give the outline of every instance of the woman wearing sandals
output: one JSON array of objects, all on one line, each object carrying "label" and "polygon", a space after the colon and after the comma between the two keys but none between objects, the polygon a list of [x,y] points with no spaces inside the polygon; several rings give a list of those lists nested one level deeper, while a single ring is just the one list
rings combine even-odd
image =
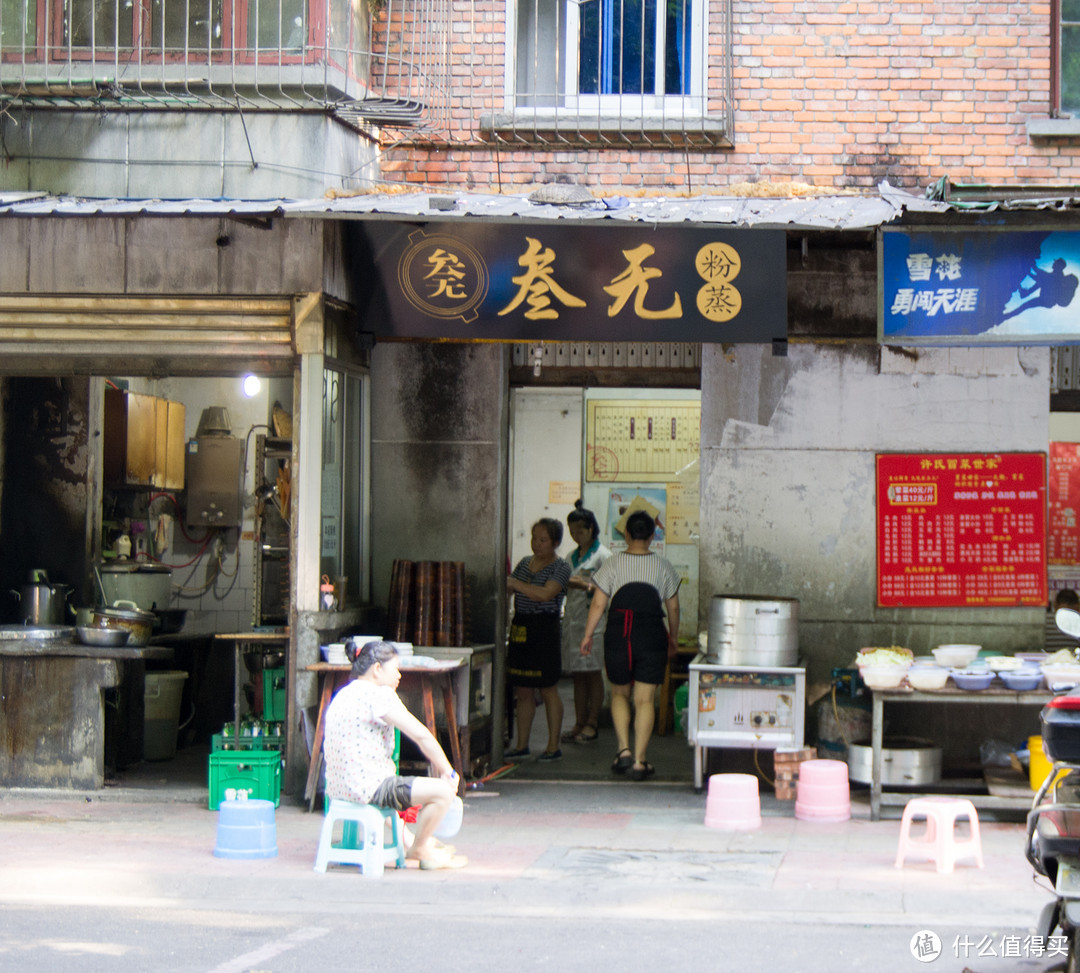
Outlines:
[{"label": "woman wearing sandals", "polygon": [[[593,512],[583,507],[580,499],[567,518],[570,535],[577,545],[569,559],[573,572],[568,584],[562,626],[562,651],[563,671],[572,675],[575,716],[574,726],[562,735],[562,742],[588,743],[597,740],[599,717],[605,694],[601,659],[598,654],[582,655],[580,648],[590,604],[595,588],[592,577],[598,567],[611,556],[611,551],[600,543],[598,522]],[[601,634],[603,623],[602,617],[593,636]]]},{"label": "woman wearing sandals", "polygon": [[555,554],[564,534],[561,522],[553,518],[542,518],[533,525],[531,532],[532,557],[522,558],[507,581],[507,591],[514,596],[514,613],[508,647],[507,672],[514,689],[517,725],[517,746],[504,752],[507,759],[529,756],[529,740],[536,707],[534,692],[539,690],[545,708],[548,730],[546,750],[537,757],[538,761],[561,760],[560,737],[563,708],[558,686],[562,670],[560,629],[562,605],[571,572],[570,565]]},{"label": "woman wearing sandals", "polygon": [[[371,641],[360,647],[354,639],[346,643],[346,652],[352,664],[353,680],[336,694],[325,715],[324,757],[327,797],[362,804],[372,804],[400,811],[419,805],[413,838],[406,857],[417,861],[421,870],[460,868],[468,861],[437,840],[433,833],[450,808],[457,791],[457,775],[431,730],[409,712],[395,691],[401,680],[397,649],[391,642]],[[396,728],[412,739],[429,761],[436,777],[399,776],[393,759]]]},{"label": "woman wearing sandals", "polygon": [[[580,649],[583,655],[591,654],[593,637],[605,609],[609,609],[604,638],[604,659],[609,683],[612,687],[611,710],[619,747],[611,769],[616,773],[631,772],[631,778],[640,782],[655,772],[645,757],[654,725],[656,692],[663,679],[667,661],[676,655],[679,620],[678,590],[681,579],[671,563],[649,550],[656,528],[654,519],[642,510],[629,515],[626,524],[627,549],[604,562],[592,577],[595,589]],[[630,743],[633,716],[633,749]],[[664,621],[664,608],[667,613],[667,628]]]}]

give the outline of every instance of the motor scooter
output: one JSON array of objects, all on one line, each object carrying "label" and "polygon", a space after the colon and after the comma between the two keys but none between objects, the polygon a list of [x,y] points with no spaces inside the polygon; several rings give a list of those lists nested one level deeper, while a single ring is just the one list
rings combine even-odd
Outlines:
[{"label": "motor scooter", "polygon": [[[1052,954],[1066,953],[1065,973],[1080,973],[1080,689],[1079,685],[1056,695],[1041,711],[1040,722],[1044,754],[1052,762],[1052,769],[1036,793],[1027,820],[1025,853],[1028,860],[1038,874],[1045,876],[1053,885],[1054,900],[1042,909],[1036,930]],[[1080,641],[1080,612],[1063,608],[1055,612],[1055,624],[1063,632]]]}]

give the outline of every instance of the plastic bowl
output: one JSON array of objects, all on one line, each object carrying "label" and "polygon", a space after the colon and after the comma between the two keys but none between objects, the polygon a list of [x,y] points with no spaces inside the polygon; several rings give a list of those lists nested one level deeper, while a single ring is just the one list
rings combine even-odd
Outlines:
[{"label": "plastic bowl", "polygon": [[907,678],[909,685],[915,690],[939,690],[945,687],[950,671],[946,668],[935,666],[915,666],[908,671]]},{"label": "plastic bowl", "polygon": [[1043,677],[1040,670],[1033,668],[1020,668],[1000,671],[997,675],[1008,689],[1016,691],[1034,691],[1041,685]]},{"label": "plastic bowl", "polygon": [[950,674],[954,682],[960,689],[973,691],[988,689],[994,678],[994,673],[989,670],[973,670],[953,669]]},{"label": "plastic bowl", "polygon": [[951,668],[963,669],[971,664],[978,656],[981,646],[968,644],[945,644],[932,650],[936,662],[940,665]]},{"label": "plastic bowl", "polygon": [[859,668],[859,674],[866,686],[871,689],[885,689],[898,688],[902,683],[905,675],[909,670],[907,666],[901,665],[868,665]]}]

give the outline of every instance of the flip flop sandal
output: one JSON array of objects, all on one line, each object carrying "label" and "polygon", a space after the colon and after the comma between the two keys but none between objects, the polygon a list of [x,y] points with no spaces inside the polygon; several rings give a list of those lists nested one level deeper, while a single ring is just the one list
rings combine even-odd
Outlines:
[{"label": "flip flop sandal", "polygon": [[465,856],[441,856],[419,860],[419,870],[462,869],[469,862]]},{"label": "flip flop sandal", "polygon": [[612,764],[612,771],[618,774],[622,774],[633,767],[634,760],[632,752],[628,747],[620,750]]},{"label": "flip flop sandal", "polygon": [[591,726],[586,726],[573,736],[573,742],[581,744],[595,741],[598,736],[598,732],[596,728]]},{"label": "flip flop sandal", "polygon": [[631,778],[635,781],[643,781],[648,777],[655,774],[655,767],[646,761],[642,768],[631,768]]},{"label": "flip flop sandal", "polygon": [[569,730],[563,733],[560,738],[560,742],[576,742],[578,737],[582,732],[584,728],[580,725],[576,725]]}]

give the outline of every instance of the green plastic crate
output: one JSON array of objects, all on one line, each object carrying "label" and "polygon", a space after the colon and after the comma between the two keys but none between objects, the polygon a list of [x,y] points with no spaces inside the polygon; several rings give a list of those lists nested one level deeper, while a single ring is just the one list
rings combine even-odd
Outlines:
[{"label": "green plastic crate", "polygon": [[281,721],[285,719],[286,701],[286,681],[284,668],[263,669],[263,718],[268,721]]},{"label": "green plastic crate", "polygon": [[247,791],[249,799],[272,800],[276,808],[280,803],[281,773],[282,762],[280,753],[272,750],[248,750],[244,751],[222,751],[211,753],[209,759],[209,808],[216,811],[225,797],[225,791],[230,788]]}]

